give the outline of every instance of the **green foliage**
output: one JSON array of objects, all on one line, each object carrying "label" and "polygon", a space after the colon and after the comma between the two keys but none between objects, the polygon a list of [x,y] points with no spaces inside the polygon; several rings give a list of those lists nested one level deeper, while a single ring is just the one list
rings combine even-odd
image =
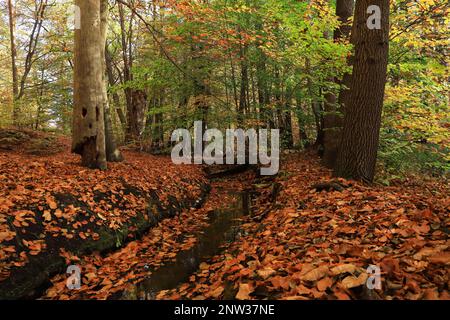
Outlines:
[{"label": "green foliage", "polygon": [[[347,61],[353,50],[348,39],[333,40],[333,31],[341,25],[335,13],[335,1],[255,0],[172,1],[138,1],[135,8],[140,17],[124,6],[124,26],[120,24],[118,3],[111,1],[107,46],[112,60],[113,85],[108,88],[115,132],[123,135],[125,128],[119,120],[119,110],[126,115],[128,106],[125,91],[140,90],[145,94],[145,129],[141,139],[150,145],[155,141],[168,143],[171,132],[178,127],[190,128],[194,121],[206,118],[209,126],[224,129],[231,127],[284,127],[286,114],[291,116],[294,133],[302,138],[296,141],[299,146],[315,143],[324,115],[325,94],[339,95],[342,88],[338,80],[351,71]],[[383,118],[379,162],[388,173],[422,172],[432,174],[443,174],[448,170],[450,133],[448,99],[449,82],[447,49],[450,42],[448,37],[449,5],[445,0],[407,1],[391,1],[390,58]],[[26,80],[24,97],[18,102],[21,112],[20,123],[27,127],[70,132],[72,107],[73,30],[66,28],[68,3],[58,3],[48,7],[31,70]],[[0,67],[0,126],[11,125],[12,100],[8,21],[5,16],[0,22],[0,59],[3,63]],[[23,73],[29,29],[32,21],[34,6],[31,1],[17,0],[17,37],[19,76]],[[129,54],[131,81],[124,81],[125,60],[123,50]],[[283,145],[290,145],[289,137],[283,136]]]},{"label": "green foliage", "polygon": [[[390,58],[381,136],[381,142],[379,154],[379,162],[390,176],[403,176],[409,173],[418,173],[434,175],[447,175],[450,171],[450,122],[448,70],[444,64],[445,55],[442,47],[449,43],[449,38],[445,34],[445,18],[449,8],[448,3],[440,0],[430,0],[420,6],[415,3],[404,3],[397,1],[392,4],[393,10],[391,37]],[[427,14],[417,17],[417,12],[433,12],[433,14]]]},{"label": "green foliage", "polygon": [[450,148],[448,146],[441,146],[437,144],[424,141],[414,141],[406,134],[397,129],[383,128],[381,135],[381,141],[379,153],[379,160],[385,172],[389,178],[396,178],[403,177],[411,173],[416,173],[437,176],[448,175],[450,172]]}]

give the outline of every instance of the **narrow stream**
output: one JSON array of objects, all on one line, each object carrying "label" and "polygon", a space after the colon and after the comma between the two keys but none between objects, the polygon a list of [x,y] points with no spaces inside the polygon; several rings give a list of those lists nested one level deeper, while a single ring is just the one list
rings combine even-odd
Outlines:
[{"label": "narrow stream", "polygon": [[232,195],[235,202],[228,204],[226,208],[216,209],[210,216],[210,225],[198,236],[198,240],[194,247],[189,250],[180,252],[177,256],[175,261],[166,264],[155,271],[144,281],[135,287],[135,292],[129,292],[125,293],[122,299],[135,299],[154,300],[160,291],[172,289],[183,283],[188,282],[190,276],[197,271],[201,263],[206,261],[221,251],[221,246],[236,239],[239,231],[239,227],[242,218],[250,213],[250,197],[249,193],[237,193]]}]

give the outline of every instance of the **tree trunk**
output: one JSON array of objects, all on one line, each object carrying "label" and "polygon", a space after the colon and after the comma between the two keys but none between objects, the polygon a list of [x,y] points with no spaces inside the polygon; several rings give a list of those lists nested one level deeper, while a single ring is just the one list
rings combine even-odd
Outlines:
[{"label": "tree trunk", "polygon": [[[345,114],[344,125],[338,158],[334,175],[346,178],[350,178],[367,182],[372,182],[374,178],[377,154],[379,142],[379,135],[387,71],[389,40],[389,0],[358,0],[356,4],[352,36],[352,42],[356,48],[353,63],[353,70],[348,103]],[[367,10],[370,5],[378,6],[381,10],[381,29],[369,29],[367,23],[369,16]]]},{"label": "tree trunk", "polygon": [[123,156],[118,148],[115,140],[110,111],[110,109],[107,102],[105,108],[104,116],[105,126],[105,147],[106,157],[108,162],[120,162],[124,160]]},{"label": "tree trunk", "polygon": [[124,83],[126,84],[124,90],[126,98],[127,108],[127,125],[125,135],[125,139],[127,142],[140,141],[145,125],[145,113],[147,109],[147,94],[142,90],[136,90],[132,88],[133,74],[132,75],[133,59],[132,45],[133,33],[134,12],[132,9],[127,31],[126,29],[124,8],[122,3],[118,3],[119,15],[119,20],[121,32],[121,40],[122,50]]},{"label": "tree trunk", "polygon": [[[343,109],[335,95],[331,93],[325,94],[324,134],[324,150],[323,161],[324,165],[330,168],[334,168],[337,158],[338,150],[343,123]],[[336,7],[336,13],[342,25],[334,31],[334,39],[337,43],[340,40],[349,36],[351,29],[346,24],[353,13],[354,4],[354,0],[337,0]],[[348,75],[344,77],[344,85],[348,85]],[[343,94],[341,98],[345,97]]]},{"label": "tree trunk", "polygon": [[306,115],[303,109],[302,103],[301,99],[299,95],[297,95],[296,100],[296,112],[298,123],[299,131],[300,145],[304,148],[310,147],[309,146],[309,139],[307,134],[306,127],[307,122],[306,119]]},{"label": "tree trunk", "polygon": [[321,103],[316,101],[313,101],[311,105],[312,112],[314,116],[317,134],[316,139],[314,146],[319,148],[319,155],[322,156],[323,154],[323,149],[322,149],[324,137],[323,122],[323,117],[322,115],[323,111],[323,107]]},{"label": "tree trunk", "polygon": [[75,31],[74,68],[74,98],[72,151],[82,156],[82,165],[91,168],[98,168],[103,170],[107,168],[105,141],[104,108],[104,78],[103,74],[104,68],[104,54],[105,40],[102,36],[101,27],[101,0],[76,0],[75,3],[80,9],[81,17],[81,28]]},{"label": "tree trunk", "polygon": [[[306,83],[307,88],[309,96],[311,100],[311,107],[312,113],[314,117],[316,128],[317,135],[316,136],[316,140],[314,144],[315,147],[319,147],[319,153],[322,157],[323,147],[322,149],[323,143],[324,134],[323,127],[323,108],[322,104],[318,101],[317,97],[321,95],[320,91],[318,95],[315,91],[315,88],[313,88],[313,84],[310,77],[308,77]],[[306,70],[307,74],[312,75],[313,73],[311,69],[311,63],[309,58],[306,58],[305,65]]]},{"label": "tree trunk", "polygon": [[18,106],[16,105],[16,101],[19,93],[19,89],[18,74],[16,62],[16,58],[17,54],[15,42],[15,31],[14,33],[15,25],[15,20],[14,9],[12,4],[12,0],[8,0],[9,23],[10,39],[10,51],[12,68],[13,92],[13,122],[16,123],[18,119]]},{"label": "tree trunk", "polygon": [[[112,94],[112,100],[114,103],[115,108],[121,124],[123,129],[125,130],[126,128],[127,123],[126,122],[126,118],[123,111],[121,107],[119,95],[115,92],[113,93]],[[108,82],[110,86],[114,86],[115,84],[113,69],[112,62],[112,58],[106,47],[105,50],[106,70],[108,78]]]},{"label": "tree trunk", "polygon": [[284,112],[283,113],[284,136],[285,142],[287,148],[291,149],[294,147],[293,134],[292,125],[292,121],[291,108],[290,101],[286,101],[285,108]]},{"label": "tree trunk", "polygon": [[256,77],[258,97],[259,108],[259,117],[264,123],[264,127],[271,127],[267,107],[270,101],[268,91],[267,79],[267,75],[266,58],[264,52],[259,48],[257,49],[258,57],[256,68]]},{"label": "tree trunk", "polygon": [[44,85],[43,85],[45,77],[45,69],[43,68],[40,70],[41,74],[40,78],[41,84],[37,89],[37,105],[38,105],[36,113],[36,118],[34,128],[36,130],[38,130],[40,125],[40,117],[43,110],[42,100],[44,95]]},{"label": "tree trunk", "polygon": [[123,161],[123,157],[120,151],[117,146],[113,130],[107,91],[108,82],[107,78],[106,65],[106,40],[107,36],[108,16],[109,9],[108,4],[108,0],[101,0],[101,31],[101,43],[105,45],[102,46],[101,59],[102,57],[102,76],[103,80],[102,83],[103,99],[105,134],[105,146],[106,158],[108,162],[119,162]]},{"label": "tree trunk", "polygon": [[[125,85],[124,90],[126,100],[127,112],[127,126],[125,132],[125,138],[126,142],[134,141],[138,139],[138,136],[136,132],[136,126],[134,122],[133,92],[132,88],[129,85],[132,80],[131,67],[131,52],[128,51],[129,47],[130,47],[128,42],[132,40],[129,34],[127,38],[127,33],[125,23],[125,17],[123,5],[122,3],[118,3],[119,14],[119,18],[121,34],[121,39],[123,66],[123,81]],[[130,29],[132,29],[132,21],[130,21]]]},{"label": "tree trunk", "polygon": [[246,47],[241,45],[240,49],[241,71],[240,95],[239,102],[239,106],[237,118],[238,122],[238,126],[242,127],[244,123],[247,109],[247,102],[248,102],[247,98],[248,92],[247,93],[248,81],[248,64],[246,60],[246,54],[247,50]]},{"label": "tree trunk", "polygon": [[131,90],[131,108],[129,108],[127,112],[128,130],[127,134],[131,139],[135,141],[139,140],[143,132],[145,125],[145,113],[147,109],[147,94],[142,90]]}]

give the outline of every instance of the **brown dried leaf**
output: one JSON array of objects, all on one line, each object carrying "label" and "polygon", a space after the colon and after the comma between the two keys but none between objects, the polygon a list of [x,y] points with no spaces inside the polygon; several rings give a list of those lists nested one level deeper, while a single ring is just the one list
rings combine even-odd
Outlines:
[{"label": "brown dried leaf", "polygon": [[254,290],[254,289],[250,284],[246,283],[241,283],[239,286],[239,290],[236,296],[236,299],[241,300],[249,300],[250,298],[250,296],[249,296]]},{"label": "brown dried leaf", "polygon": [[301,280],[306,281],[316,281],[322,278],[326,275],[328,274],[329,270],[327,266],[321,266],[317,268],[316,268],[302,276],[301,279]]},{"label": "brown dried leaf", "polygon": [[353,276],[349,276],[344,279],[341,283],[344,288],[348,289],[358,287],[366,284],[368,277],[367,273],[362,273],[357,277]]},{"label": "brown dried leaf", "polygon": [[339,275],[345,273],[354,273],[356,270],[357,269],[355,265],[351,264],[344,264],[332,268],[330,271],[331,271],[332,275]]}]

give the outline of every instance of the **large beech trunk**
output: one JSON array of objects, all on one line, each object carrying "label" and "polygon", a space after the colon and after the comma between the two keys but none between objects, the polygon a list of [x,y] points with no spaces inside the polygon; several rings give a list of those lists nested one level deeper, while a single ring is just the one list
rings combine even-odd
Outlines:
[{"label": "large beech trunk", "polygon": [[[372,182],[374,178],[377,154],[379,143],[379,135],[388,61],[389,33],[389,0],[358,0],[356,3],[353,30],[351,39],[355,47],[355,51],[353,63],[353,70],[348,101],[345,112],[344,125],[338,158],[335,170],[337,176],[368,182]],[[378,6],[381,10],[381,29],[368,29],[367,22],[370,15],[366,12],[370,5]]]},{"label": "large beech trunk", "polygon": [[75,3],[80,9],[81,17],[81,28],[75,31],[74,70],[74,101],[72,143],[72,152],[82,155],[82,165],[91,168],[107,169],[107,164],[105,142],[104,107],[104,62],[105,32],[102,32],[101,19],[101,0],[76,0]]},{"label": "large beech trunk", "polygon": [[[328,93],[325,97],[325,103],[324,107],[325,111],[324,116],[324,135],[323,144],[324,148],[323,161],[324,165],[330,168],[334,167],[336,162],[341,134],[343,125],[344,103],[342,100],[345,94],[343,91],[338,100],[334,94]],[[336,14],[343,25],[342,25],[334,31],[334,40],[339,42],[342,38],[346,38],[350,35],[351,28],[346,25],[353,13],[354,5],[354,0],[337,0],[336,5]],[[346,74],[341,83],[344,87],[349,85],[348,81],[349,75]],[[341,90],[346,92],[346,89]]]}]

